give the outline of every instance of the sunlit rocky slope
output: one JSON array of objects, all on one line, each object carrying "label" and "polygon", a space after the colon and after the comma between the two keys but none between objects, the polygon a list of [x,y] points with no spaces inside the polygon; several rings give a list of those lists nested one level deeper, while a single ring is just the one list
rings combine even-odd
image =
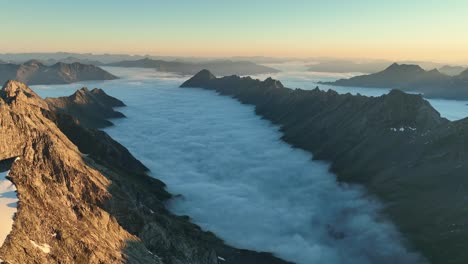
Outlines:
[{"label": "sunlit rocky slope", "polygon": [[212,233],[204,232],[197,226],[190,223],[188,217],[178,217],[167,211],[163,202],[172,196],[165,191],[164,184],[146,174],[147,168],[137,160],[121,145],[110,138],[106,133],[80,124],[106,125],[107,114],[90,117],[90,111],[109,113],[111,107],[121,105],[120,101],[106,95],[103,91],[83,89],[68,98],[43,100],[24,84],[10,80],[0,91],[0,160],[11,162],[9,178],[16,186],[19,204],[12,231],[0,249],[0,259],[8,263],[219,263],[222,259],[224,263],[286,263],[269,254],[237,249],[227,246]]}]

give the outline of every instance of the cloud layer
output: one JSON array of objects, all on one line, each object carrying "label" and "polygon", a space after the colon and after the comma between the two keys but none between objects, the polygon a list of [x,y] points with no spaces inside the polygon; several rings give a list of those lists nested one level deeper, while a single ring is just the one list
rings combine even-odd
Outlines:
[{"label": "cloud layer", "polygon": [[329,173],[327,164],[311,160],[312,156],[306,152],[292,148],[281,141],[278,129],[255,115],[252,107],[243,105],[232,99],[199,89],[179,89],[177,80],[167,79],[154,81],[143,79],[130,87],[114,85],[110,92],[126,102],[129,107],[121,109],[129,118],[115,121],[116,126],[107,130],[111,135],[126,146],[151,169],[152,175],[166,182],[171,193],[183,195],[170,202],[169,206],[175,213],[191,216],[194,222],[215,233],[233,246],[271,252],[283,258],[300,264],[319,263],[416,263],[420,261],[418,255],[407,250],[394,226],[379,216],[380,205],[357,186],[338,185],[333,174]]},{"label": "cloud layer", "polygon": [[[168,204],[174,212],[191,216],[193,221],[207,230],[214,232],[228,243],[238,247],[271,252],[283,258],[300,264],[321,263],[414,263],[423,262],[417,254],[408,250],[401,236],[393,225],[380,215],[381,205],[358,186],[341,185],[337,183],[333,174],[328,173],[328,164],[311,160],[312,156],[304,151],[293,149],[279,139],[281,135],[276,127],[256,116],[252,107],[241,104],[230,98],[219,96],[212,92],[198,89],[184,89],[176,88],[183,80],[174,75],[161,74],[148,69],[108,69],[123,78],[115,81],[86,83],[90,87],[103,87],[108,93],[124,100],[128,107],[120,109],[129,118],[113,121],[117,125],[107,130],[113,137],[127,147],[152,170],[152,175],[166,182],[170,191],[181,196]],[[456,119],[466,116],[461,110],[465,106],[463,102],[440,100],[433,104],[443,115]],[[280,79],[287,85],[309,88],[316,87],[308,78],[322,78],[318,76],[281,74]],[[35,87],[42,96],[53,96],[70,94],[83,83],[50,87]],[[351,88],[340,92],[365,92],[374,95],[386,92]]]}]

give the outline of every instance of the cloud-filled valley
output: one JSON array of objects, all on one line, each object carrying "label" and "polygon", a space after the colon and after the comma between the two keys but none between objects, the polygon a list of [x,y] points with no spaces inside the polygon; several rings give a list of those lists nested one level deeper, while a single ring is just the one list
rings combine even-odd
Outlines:
[{"label": "cloud-filled valley", "polygon": [[358,187],[337,183],[334,175],[328,172],[328,164],[312,160],[312,155],[281,142],[278,128],[254,115],[253,107],[242,105],[233,99],[220,97],[211,92],[176,88],[182,80],[171,76],[147,77],[127,76],[124,80],[114,81],[100,85],[111,94],[125,101],[128,107],[120,109],[129,118],[112,121],[117,125],[107,130],[114,138],[123,144],[151,169],[153,175],[166,183],[170,192],[180,195],[167,205],[176,213],[189,216],[204,229],[213,232],[233,246],[271,252],[285,259],[299,263],[414,263],[420,261],[419,255],[407,249],[402,238],[393,225],[379,214],[381,205]]},{"label": "cloud-filled valley", "polygon": [[[392,224],[381,213],[382,205],[360,187],[337,183],[334,175],[328,171],[328,164],[313,160],[309,153],[293,148],[280,140],[281,134],[276,127],[255,115],[253,107],[241,104],[233,99],[219,96],[212,92],[199,89],[182,89],[176,87],[184,80],[176,76],[145,70],[114,69],[113,73],[124,77],[120,80],[91,83],[92,85],[104,88],[108,93],[124,101],[129,106],[119,109],[129,118],[113,120],[116,126],[106,129],[109,134],[128,148],[139,159],[151,169],[152,176],[163,180],[171,193],[179,195],[168,203],[169,208],[177,214],[187,215],[204,229],[213,232],[230,244],[237,247],[271,252],[280,257],[298,263],[413,263],[424,262],[417,253],[408,248],[403,238]],[[83,84],[47,87],[37,86],[36,90],[43,96],[66,94]]]}]

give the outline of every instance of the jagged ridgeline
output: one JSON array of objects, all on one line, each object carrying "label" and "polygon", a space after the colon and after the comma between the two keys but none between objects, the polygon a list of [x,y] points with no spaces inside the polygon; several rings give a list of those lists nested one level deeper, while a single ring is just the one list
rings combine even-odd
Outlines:
[{"label": "jagged ridgeline", "polygon": [[203,70],[184,83],[181,87],[194,87],[212,90],[235,98],[241,102],[254,105],[257,114],[280,126],[283,134],[283,140],[296,147],[309,151],[314,154],[314,158],[331,162],[331,170],[336,173],[340,181],[363,184],[372,193],[378,196],[385,204],[385,212],[409,241],[412,246],[423,254],[431,263],[468,263],[468,254],[466,246],[468,212],[466,208],[466,197],[468,182],[468,119],[452,122],[440,117],[439,113],[419,95],[414,95],[395,90],[386,95],[376,97],[354,96],[350,94],[341,95],[333,91],[290,89],[286,88],[278,81],[270,79],[262,81],[234,76],[217,78],[207,70]]},{"label": "jagged ridgeline", "polygon": [[94,128],[110,125],[105,118],[123,116],[111,108],[117,106],[122,106],[123,102],[109,96],[99,89],[82,89],[69,97],[43,100],[26,85],[15,81],[8,81],[0,91],[0,161],[13,160],[8,176],[16,187],[19,200],[18,209],[11,232],[0,249],[0,259],[8,263],[207,263],[219,263],[220,259],[225,263],[287,263],[269,254],[237,249],[227,246],[213,234],[203,231],[186,217],[175,216],[165,209],[163,202],[171,197],[162,182],[146,175],[147,168],[130,154],[127,149],[115,141],[104,132]]}]

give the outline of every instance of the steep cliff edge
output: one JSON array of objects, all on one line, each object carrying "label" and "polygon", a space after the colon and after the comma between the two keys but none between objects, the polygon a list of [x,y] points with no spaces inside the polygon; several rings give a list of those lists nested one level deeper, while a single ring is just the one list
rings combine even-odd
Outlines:
[{"label": "steep cliff edge", "polygon": [[280,126],[284,140],[292,145],[312,152],[315,159],[332,161],[331,170],[337,174],[339,180],[363,184],[385,203],[385,212],[396,224],[409,241],[433,263],[467,263],[468,254],[464,248],[465,239],[468,234],[466,223],[468,216],[464,203],[468,184],[468,119],[452,122],[440,117],[439,113],[419,95],[409,95],[395,89],[387,95],[375,98],[360,96],[340,95],[333,91],[324,92],[317,89],[309,91],[284,88],[280,82],[270,79],[262,81],[234,76],[217,78],[207,71],[203,71],[184,83],[181,87],[195,87],[213,90],[223,95],[231,96],[244,103],[255,105],[256,113]]},{"label": "steep cliff edge", "polygon": [[[228,246],[211,233],[203,231],[189,221],[188,217],[176,216],[167,211],[163,202],[172,196],[164,190],[164,183],[145,174],[147,168],[133,157],[126,149],[103,132],[92,128],[81,126],[89,115],[80,115],[73,111],[57,110],[54,100],[43,100],[24,84],[10,80],[0,91],[0,161],[15,158],[10,169],[9,178],[16,185],[19,203],[12,231],[0,249],[0,258],[7,263],[193,263],[219,263],[222,257],[224,263],[288,263],[274,257],[270,254],[237,249]],[[78,100],[59,99],[72,108],[80,102],[92,102],[109,107],[118,103],[101,91],[80,90],[77,94],[84,97]]]}]

